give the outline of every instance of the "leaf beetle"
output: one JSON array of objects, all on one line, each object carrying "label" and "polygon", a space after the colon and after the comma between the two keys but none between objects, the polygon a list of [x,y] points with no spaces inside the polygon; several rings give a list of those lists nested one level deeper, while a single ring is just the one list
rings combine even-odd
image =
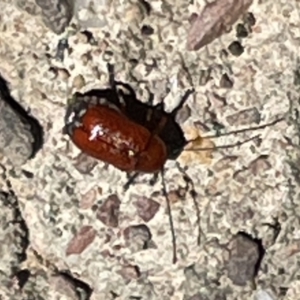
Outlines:
[{"label": "leaf beetle", "polygon": [[[125,186],[126,189],[139,173],[152,173],[156,175],[163,172],[164,166],[167,160],[176,160],[187,144],[191,142],[185,139],[183,131],[175,119],[177,114],[194,90],[187,90],[178,105],[170,112],[165,112],[163,104],[153,105],[144,103],[138,100],[134,90],[127,84],[115,81],[112,66],[108,64],[110,88],[98,90],[91,90],[83,94],[76,92],[66,111],[64,133],[68,135],[74,144],[85,153],[106,163],[110,164],[123,171],[135,173]],[[166,199],[173,244],[173,263],[177,262],[176,253],[176,241],[169,198],[167,194],[164,180],[162,175],[163,183],[163,192]],[[254,127],[238,130],[234,132],[219,134],[218,136],[247,131],[261,129],[275,124],[284,118],[280,118],[272,122]],[[230,145],[219,146],[215,148],[226,148],[239,146],[258,137],[256,136],[247,140]],[[209,150],[203,148],[189,150],[194,151]],[[191,179],[184,174],[185,178],[191,183]],[[192,197],[196,203],[195,192]],[[197,219],[200,213],[197,210]],[[199,224],[199,237],[201,229]]]},{"label": "leaf beetle", "polygon": [[169,113],[165,111],[162,104],[154,106],[143,103],[137,99],[134,91],[129,85],[115,81],[110,77],[111,88],[100,90],[92,90],[84,94],[78,93],[74,93],[74,101],[68,107],[65,117],[65,125],[64,132],[69,135],[74,144],[85,153],[95,158],[112,165],[121,170],[127,172],[150,173],[157,173],[161,171],[166,161],[169,159],[175,160],[188,142],[184,137],[183,131],[175,120],[176,115],[193,91],[194,90],[188,90],[178,105],[173,111]]}]

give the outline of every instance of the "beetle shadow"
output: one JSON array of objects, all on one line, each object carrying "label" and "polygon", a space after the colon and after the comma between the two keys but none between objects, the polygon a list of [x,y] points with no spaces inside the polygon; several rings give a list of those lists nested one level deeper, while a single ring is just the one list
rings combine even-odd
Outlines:
[{"label": "beetle shadow", "polygon": [[36,118],[28,114],[28,112],[12,97],[9,89],[8,84],[0,73],[0,93],[1,97],[5,102],[19,117],[21,121],[25,126],[29,125],[33,138],[32,148],[32,152],[29,158],[30,159],[34,158],[37,153],[42,147],[44,143],[44,133],[43,128],[39,122]]}]

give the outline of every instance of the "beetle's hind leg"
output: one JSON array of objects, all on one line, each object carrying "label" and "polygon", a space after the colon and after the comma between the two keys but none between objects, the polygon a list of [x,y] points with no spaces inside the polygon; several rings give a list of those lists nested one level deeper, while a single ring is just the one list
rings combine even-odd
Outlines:
[{"label": "beetle's hind leg", "polygon": [[130,185],[134,184],[134,183],[136,179],[139,175],[139,173],[137,172],[133,173],[134,174],[130,173],[127,173],[127,181],[123,187],[124,191],[127,191],[130,186]]}]

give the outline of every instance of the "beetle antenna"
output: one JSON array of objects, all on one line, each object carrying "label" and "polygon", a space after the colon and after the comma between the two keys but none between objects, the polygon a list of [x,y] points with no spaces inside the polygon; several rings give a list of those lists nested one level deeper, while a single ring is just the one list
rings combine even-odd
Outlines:
[{"label": "beetle antenna", "polygon": [[223,136],[227,136],[227,135],[243,133],[249,131],[253,131],[263,129],[274,125],[286,119],[284,118],[286,117],[280,117],[282,118],[278,118],[271,122],[256,126],[250,127],[245,128],[232,131],[215,135],[205,136],[201,138],[205,139],[209,139],[216,138]]},{"label": "beetle antenna", "polygon": [[162,169],[161,172],[163,189],[163,193],[166,200],[170,226],[172,238],[173,252],[173,263],[174,265],[177,261],[177,254],[176,237],[174,228],[174,224],[172,216],[171,209],[170,200],[167,194],[166,185],[164,177],[164,169]]},{"label": "beetle antenna", "polygon": [[195,189],[193,180],[188,175],[184,169],[185,168],[181,167],[178,161],[176,161],[176,165],[180,172],[183,174],[184,180],[187,184],[191,198],[193,199],[194,206],[196,211],[197,220],[198,232],[197,242],[198,246],[200,246],[201,240],[201,236],[203,233],[201,226],[200,219],[201,221],[201,216],[199,208],[196,197],[197,195]]},{"label": "beetle antenna", "polygon": [[178,105],[172,110],[171,114],[174,118],[177,114],[181,109],[189,97],[190,95],[194,93],[194,89],[188,89],[183,96],[180,101]]},{"label": "beetle antenna", "polygon": [[[220,149],[226,149],[231,148],[238,147],[244,144],[256,139],[260,137],[260,135],[256,135],[248,139],[231,144],[227,145],[223,145],[214,147],[208,147],[192,149],[184,149],[184,151],[206,151]],[[188,142],[192,142],[195,140],[191,140]]]},{"label": "beetle antenna", "polygon": [[[227,136],[233,134],[237,134],[246,132],[251,130],[252,131],[263,129],[267,127],[272,126],[284,120],[285,118],[283,117],[281,118],[275,119],[274,121],[260,125],[257,126],[240,129],[233,131],[225,133],[222,133],[215,135],[201,137],[201,139],[210,139],[217,138],[223,136]],[[261,135],[254,135],[256,136],[250,138],[243,141],[240,141],[236,143],[227,145],[223,145],[214,147],[210,147],[189,149],[184,149],[184,151],[206,151],[218,149],[226,149],[240,146],[253,140],[257,139]],[[187,141],[187,144],[196,140],[198,138]]]}]

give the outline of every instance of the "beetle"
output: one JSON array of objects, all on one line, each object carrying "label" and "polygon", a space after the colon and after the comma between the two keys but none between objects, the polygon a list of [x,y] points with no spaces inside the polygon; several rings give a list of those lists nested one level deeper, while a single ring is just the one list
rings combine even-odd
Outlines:
[{"label": "beetle", "polygon": [[[130,85],[115,81],[113,67],[108,64],[110,88],[99,90],[92,90],[84,94],[76,92],[66,111],[64,133],[68,135],[74,144],[85,153],[106,163],[110,164],[123,171],[136,173],[129,180],[123,188],[127,189],[139,173],[155,173],[153,184],[160,171],[163,175],[164,165],[168,159],[175,160],[189,142],[184,137],[184,133],[175,119],[177,114],[192,93],[192,89],[188,90],[174,109],[170,112],[165,112],[163,103],[154,106],[150,103],[146,104],[138,100],[134,91]],[[166,198],[173,245],[173,263],[177,262],[176,253],[176,241],[170,205],[165,186],[163,190]]]},{"label": "beetle", "polygon": [[188,98],[193,93],[192,89],[187,91],[177,106],[170,113],[164,110],[163,104],[159,104],[155,106],[143,103],[137,99],[134,91],[129,85],[115,81],[110,77],[111,88],[100,90],[92,90],[84,94],[78,93],[74,93],[73,102],[68,107],[65,118],[65,125],[64,132],[68,134],[75,145],[89,155],[95,158],[112,165],[121,170],[127,172],[148,173],[156,173],[160,172],[168,159],[175,160],[180,154],[185,146],[188,142],[184,137],[184,133],[179,125],[175,120],[177,114]]},{"label": "beetle", "polygon": [[[192,142],[185,139],[183,131],[175,119],[177,114],[193,92],[193,89],[188,90],[174,109],[170,112],[165,112],[163,103],[156,105],[143,103],[137,99],[135,92],[128,84],[115,81],[112,66],[108,65],[110,80],[110,87],[102,90],[91,90],[84,94],[77,92],[73,95],[73,99],[66,111],[64,133],[68,135],[74,144],[85,153],[95,158],[112,165],[123,171],[130,172],[136,172],[125,185],[126,189],[138,174],[143,173],[163,174],[163,169],[167,160],[176,160],[189,142]],[[163,179],[163,192],[166,199],[173,244],[173,263],[177,262],[176,253],[176,240],[171,212],[170,203]],[[243,131],[261,129],[279,122],[282,118],[269,123],[250,128],[239,130],[233,133],[245,132]],[[238,146],[254,138],[235,144],[222,146],[217,148],[226,148]]]},{"label": "beetle", "polygon": [[106,99],[102,99],[101,104],[95,105],[91,105],[82,101],[78,107],[78,112],[73,115],[76,121],[72,120],[68,125],[68,131],[72,140],[77,147],[81,149],[87,154],[95,158],[110,164],[123,171],[129,172],[134,171],[148,173],[152,173],[160,171],[168,158],[166,146],[160,137],[152,133],[145,127],[131,120],[116,106],[110,103]]}]

